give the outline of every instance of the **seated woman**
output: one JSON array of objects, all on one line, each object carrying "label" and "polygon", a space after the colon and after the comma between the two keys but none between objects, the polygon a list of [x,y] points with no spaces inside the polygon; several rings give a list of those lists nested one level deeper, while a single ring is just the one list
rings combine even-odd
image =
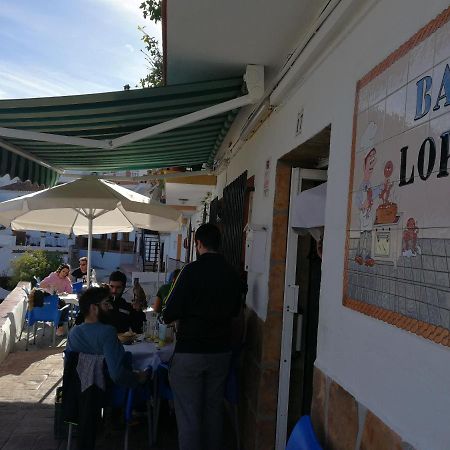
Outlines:
[{"label": "seated woman", "polygon": [[[49,291],[52,295],[54,292],[59,293],[72,293],[72,285],[69,276],[70,270],[70,266],[66,264],[61,264],[55,272],[53,272],[41,281],[40,288]],[[63,325],[67,320],[69,312],[70,311],[66,310],[61,314],[60,322],[56,334],[58,336],[63,336],[65,332]],[[61,308],[66,305],[63,300],[59,300],[58,304],[59,308]]]},{"label": "seated woman", "polygon": [[69,276],[70,270],[70,266],[66,264],[61,264],[55,272],[53,272],[41,281],[40,287],[51,292],[62,293],[72,293],[72,285]]}]

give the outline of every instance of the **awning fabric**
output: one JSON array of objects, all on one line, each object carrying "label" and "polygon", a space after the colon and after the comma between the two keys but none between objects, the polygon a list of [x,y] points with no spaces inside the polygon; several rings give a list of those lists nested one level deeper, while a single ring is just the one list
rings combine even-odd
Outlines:
[{"label": "awning fabric", "polygon": [[[98,94],[0,101],[0,127],[103,140],[111,139],[233,99],[242,95],[243,85],[242,77],[186,84]],[[111,150],[105,150],[12,138],[3,139],[49,164],[65,170],[104,171],[132,170],[179,166],[188,166],[211,163],[237,112],[233,111],[213,117]],[[41,166],[38,171],[33,163],[18,156],[14,158],[9,151],[3,150],[0,170],[13,176],[12,171],[23,180],[27,179],[42,184],[50,185],[56,181],[56,174]]]},{"label": "awning fabric", "polygon": [[57,173],[52,170],[18,155],[0,147],[0,176],[9,175],[11,179],[16,178],[17,177],[23,181],[29,180],[34,184],[45,186],[53,186],[57,180]]}]

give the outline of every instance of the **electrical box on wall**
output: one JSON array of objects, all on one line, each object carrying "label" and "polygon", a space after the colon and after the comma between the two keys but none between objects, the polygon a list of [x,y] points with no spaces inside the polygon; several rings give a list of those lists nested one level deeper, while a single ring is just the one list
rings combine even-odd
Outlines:
[{"label": "electrical box on wall", "polygon": [[264,226],[252,224],[248,224],[245,229],[246,235],[245,264],[245,270],[249,272],[258,273],[264,273],[265,268],[267,241],[267,228]]}]

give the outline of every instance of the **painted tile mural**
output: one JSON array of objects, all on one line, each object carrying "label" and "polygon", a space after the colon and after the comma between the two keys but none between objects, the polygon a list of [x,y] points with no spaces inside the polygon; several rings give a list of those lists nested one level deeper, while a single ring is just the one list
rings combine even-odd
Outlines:
[{"label": "painted tile mural", "polygon": [[344,305],[418,334],[441,344],[450,345],[450,86],[450,7],[415,35],[407,42],[358,82],[355,110],[344,291]]}]

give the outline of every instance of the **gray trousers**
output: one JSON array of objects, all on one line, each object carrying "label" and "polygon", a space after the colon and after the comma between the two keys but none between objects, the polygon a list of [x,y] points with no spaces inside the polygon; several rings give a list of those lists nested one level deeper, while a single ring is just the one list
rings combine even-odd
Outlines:
[{"label": "gray trousers", "polygon": [[183,353],[175,353],[172,359],[169,375],[169,379],[174,396],[174,402],[178,431],[180,450],[221,450],[223,445],[222,436],[225,384],[230,365],[231,353],[205,354]]}]

